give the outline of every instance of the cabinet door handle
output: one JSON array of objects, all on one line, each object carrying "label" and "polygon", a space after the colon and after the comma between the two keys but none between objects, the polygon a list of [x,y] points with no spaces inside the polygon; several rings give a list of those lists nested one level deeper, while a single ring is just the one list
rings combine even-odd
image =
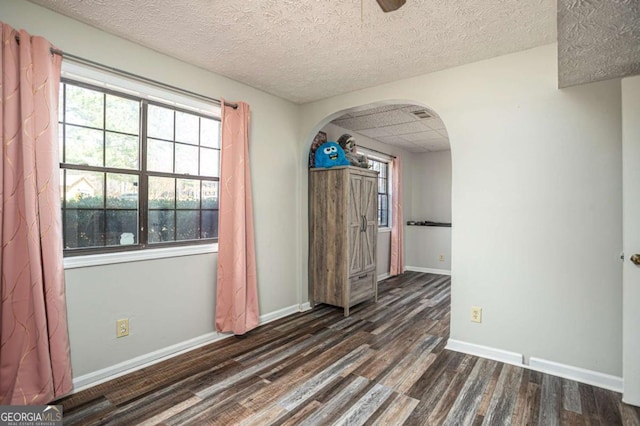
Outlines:
[{"label": "cabinet door handle", "polygon": [[365,275],[358,276],[357,280],[358,279],[362,279],[368,276],[366,275],[368,274],[363,274]]},{"label": "cabinet door handle", "polygon": [[365,232],[366,230],[366,218],[363,214],[362,216],[362,232]]}]

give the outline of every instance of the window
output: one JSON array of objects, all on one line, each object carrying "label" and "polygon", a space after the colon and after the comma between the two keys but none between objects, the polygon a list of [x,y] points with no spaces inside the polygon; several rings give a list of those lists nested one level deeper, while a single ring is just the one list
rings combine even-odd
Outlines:
[{"label": "window", "polygon": [[63,79],[60,86],[59,122],[61,175],[61,196],[65,254],[70,255],[217,241],[220,143],[220,124],[216,117],[166,105],[120,92]]},{"label": "window", "polygon": [[378,227],[389,227],[389,173],[389,164],[390,163],[372,159],[368,159],[372,169],[379,172],[378,177]]}]

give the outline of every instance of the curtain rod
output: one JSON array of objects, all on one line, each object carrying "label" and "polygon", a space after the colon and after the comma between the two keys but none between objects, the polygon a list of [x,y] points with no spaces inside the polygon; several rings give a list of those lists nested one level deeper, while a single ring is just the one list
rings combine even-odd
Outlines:
[{"label": "curtain rod", "polygon": [[[126,71],[90,60],[76,55],[74,55],[52,47],[50,50],[51,54],[59,55],[63,58],[77,63],[87,65],[100,70],[106,71],[144,83],[150,84],[155,86],[173,91],[181,94],[185,94],[194,97],[221,105],[222,101],[218,99],[197,93],[175,86],[164,83]],[[225,105],[230,106],[236,110],[239,105],[224,101]],[[21,38],[17,34],[14,39],[19,43]]]},{"label": "curtain rod", "polygon": [[377,150],[369,148],[365,146],[356,144],[357,147],[360,147],[367,150],[381,154],[382,154],[391,158],[398,158],[394,155],[390,154]]}]

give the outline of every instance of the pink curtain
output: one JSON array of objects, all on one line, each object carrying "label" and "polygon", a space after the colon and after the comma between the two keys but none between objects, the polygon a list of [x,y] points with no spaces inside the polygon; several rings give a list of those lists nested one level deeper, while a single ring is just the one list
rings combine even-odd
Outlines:
[{"label": "pink curtain", "polygon": [[216,329],[221,332],[232,332],[237,335],[241,335],[258,326],[259,318],[252,201],[249,160],[249,105],[239,102],[237,108],[227,105],[222,100],[222,142],[221,157],[219,226],[216,313]]},{"label": "pink curtain", "polygon": [[19,45],[16,39],[17,31],[2,23],[1,79],[0,128],[2,143],[0,198],[0,268],[1,272],[0,333],[0,404],[44,404],[72,391],[72,380],[67,327],[62,245],[60,202],[57,112],[61,57],[50,53],[51,44],[41,37],[32,37],[24,31],[19,32]]},{"label": "pink curtain", "polygon": [[390,276],[394,276],[404,272],[403,236],[403,226],[402,195],[402,165],[400,157],[395,157],[392,162],[392,219],[391,242]]}]

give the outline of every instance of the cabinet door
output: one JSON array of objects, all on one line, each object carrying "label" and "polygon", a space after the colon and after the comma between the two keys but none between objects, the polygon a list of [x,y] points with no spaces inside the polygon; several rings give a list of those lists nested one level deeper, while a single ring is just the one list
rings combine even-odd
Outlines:
[{"label": "cabinet door", "polygon": [[362,240],[363,219],[362,221],[362,194],[364,177],[356,174],[349,174],[349,181],[348,219],[349,269],[349,276],[359,273],[363,270]]},{"label": "cabinet door", "polygon": [[362,183],[362,190],[361,213],[364,217],[365,224],[365,228],[361,235],[362,241],[362,266],[363,270],[376,269],[377,247],[377,241],[378,219],[377,221],[378,209],[377,203],[378,199],[377,178],[368,176],[363,178]]}]

